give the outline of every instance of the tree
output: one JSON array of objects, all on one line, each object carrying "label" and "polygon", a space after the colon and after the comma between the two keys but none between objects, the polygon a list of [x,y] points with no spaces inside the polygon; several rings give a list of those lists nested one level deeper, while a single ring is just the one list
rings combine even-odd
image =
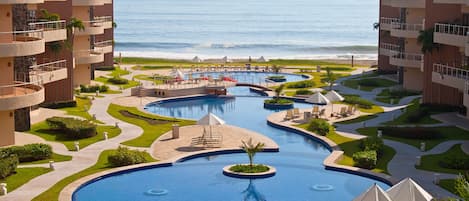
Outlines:
[{"label": "tree", "polygon": [[281,67],[277,65],[273,65],[272,68],[272,69],[275,73],[279,73],[280,72],[282,67]]},{"label": "tree", "polygon": [[67,30],[70,32],[74,31],[73,30],[73,28],[76,28],[82,31],[85,30],[85,25],[84,27],[83,21],[80,20],[74,17],[72,17],[71,19],[70,17],[69,23],[67,25]]},{"label": "tree", "polygon": [[265,144],[260,142],[256,143],[258,144],[253,144],[252,139],[251,137],[247,142],[243,141],[242,140],[242,145],[241,147],[247,154],[249,158],[250,163],[249,161],[250,168],[254,167],[253,166],[253,160],[256,153],[262,151]]},{"label": "tree", "polygon": [[285,86],[283,83],[282,85],[281,85],[276,88],[275,89],[275,97],[276,99],[280,98],[280,96]]},{"label": "tree", "polygon": [[418,43],[422,45],[421,50],[421,51],[423,54],[428,53],[432,53],[434,49],[438,50],[439,49],[439,45],[433,42],[434,34],[434,30],[432,27],[431,29],[423,30],[419,32],[419,35],[417,39]]},{"label": "tree", "polygon": [[337,80],[337,77],[328,66],[326,69],[326,76],[325,81],[329,83],[329,90],[332,90],[332,87],[336,80]]},{"label": "tree", "polygon": [[469,201],[469,173],[465,173],[467,174],[464,176],[460,174],[456,180],[455,184],[455,188],[457,192],[462,199],[466,201]]},{"label": "tree", "polygon": [[54,54],[57,59],[59,53],[61,52],[63,47],[62,44],[64,42],[60,41],[57,41],[48,43],[47,44],[49,48]]},{"label": "tree", "polygon": [[42,9],[40,10],[42,19],[49,21],[59,21],[60,19],[60,15],[56,13],[51,13],[47,10],[46,9]]}]

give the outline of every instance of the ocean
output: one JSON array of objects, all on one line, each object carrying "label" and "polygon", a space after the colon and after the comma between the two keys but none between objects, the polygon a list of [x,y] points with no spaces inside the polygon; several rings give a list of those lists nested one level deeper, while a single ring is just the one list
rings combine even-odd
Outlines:
[{"label": "ocean", "polygon": [[117,25],[115,32],[115,55],[149,57],[180,59],[190,59],[197,56],[203,59],[213,59],[225,57],[232,58],[255,58],[263,56],[267,59],[281,58],[288,59],[343,59],[348,58],[352,55],[359,59],[377,59],[377,49],[378,31],[373,29],[373,23],[378,21],[379,9],[377,0],[201,0],[115,0],[115,21]]}]

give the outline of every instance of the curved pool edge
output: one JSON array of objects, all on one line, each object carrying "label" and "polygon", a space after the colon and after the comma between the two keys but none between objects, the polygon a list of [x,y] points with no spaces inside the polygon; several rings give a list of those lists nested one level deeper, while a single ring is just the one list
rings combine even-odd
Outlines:
[{"label": "curved pool edge", "polygon": [[271,117],[277,113],[274,113],[267,117],[267,124],[273,127],[288,131],[299,134],[304,136],[309,137],[323,145],[332,153],[323,160],[323,164],[326,170],[337,171],[360,176],[368,178],[379,181],[391,186],[399,182],[398,180],[389,175],[381,173],[377,173],[366,169],[355,167],[341,165],[337,163],[342,157],[344,153],[336,143],[329,139],[323,136],[321,136],[301,128],[299,128],[284,124],[274,121]]},{"label": "curved pool edge", "polygon": [[[214,155],[228,154],[245,153],[241,148],[233,149],[226,148],[228,149],[205,150],[176,157],[163,161],[125,166],[111,169],[100,172],[90,175],[84,177],[73,182],[69,184],[60,192],[58,201],[72,201],[75,193],[83,187],[89,184],[97,181],[103,179],[114,176],[136,171],[150,169],[154,168],[169,167],[176,163],[182,162],[196,158],[209,156]],[[275,148],[266,148],[261,152],[279,152],[279,147]]]}]

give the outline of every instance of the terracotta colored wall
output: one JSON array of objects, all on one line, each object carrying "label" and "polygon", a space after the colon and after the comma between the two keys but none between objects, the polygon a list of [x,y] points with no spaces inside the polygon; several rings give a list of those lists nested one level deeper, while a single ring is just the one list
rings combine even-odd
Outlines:
[{"label": "terracotta colored wall", "polygon": [[2,132],[0,132],[0,147],[2,146],[11,145],[15,143],[14,132],[14,124],[15,126],[14,119],[14,111],[0,111],[0,120],[2,127]]},{"label": "terracotta colored wall", "polygon": [[413,68],[404,68],[403,85],[404,88],[409,90],[420,91],[422,90],[423,86],[423,73],[419,70],[421,69]]},{"label": "terracotta colored wall", "polygon": [[[397,67],[389,64],[389,58],[388,56],[380,55],[379,53],[378,58],[378,68],[380,71],[389,72],[393,72],[397,71]],[[400,9],[387,6],[380,6],[380,18],[383,17],[395,17],[395,18],[399,17],[399,10]],[[384,43],[388,43],[397,44],[398,42],[398,38],[397,38],[390,36],[389,32],[384,30],[379,29],[379,44]]]},{"label": "terracotta colored wall", "polygon": [[[113,16],[114,10],[113,4],[106,4],[103,6],[99,6],[95,7],[94,14],[96,16]],[[96,41],[101,41],[114,40],[114,30],[112,29],[106,29],[104,34],[96,36]],[[112,66],[114,62],[113,59],[114,52],[110,53],[105,54],[104,62],[102,63],[96,64],[93,66]],[[118,23],[117,26],[119,26]],[[113,20],[114,22],[114,17]]]},{"label": "terracotta colored wall", "polygon": [[[461,55],[460,57],[459,48],[443,45],[442,44],[440,49],[432,54],[428,53],[425,54],[424,73],[423,100],[426,103],[448,104],[455,105],[462,105],[462,93],[456,89],[438,84],[432,83],[432,71],[433,63],[452,63],[460,61]],[[432,0],[427,0],[426,16],[425,21],[425,25],[426,29],[434,27],[434,24],[440,22],[450,22],[462,18],[461,6],[457,4],[434,4]]]}]

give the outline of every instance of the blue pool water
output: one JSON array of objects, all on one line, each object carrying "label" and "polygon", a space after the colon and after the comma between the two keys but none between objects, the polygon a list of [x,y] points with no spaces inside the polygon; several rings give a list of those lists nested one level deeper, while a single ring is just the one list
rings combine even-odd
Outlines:
[{"label": "blue pool water", "polygon": [[[178,163],[173,166],[134,171],[98,180],[84,186],[74,193],[74,201],[101,201],[105,200],[120,201],[128,200],[151,201],[236,201],[240,200],[299,201],[340,201],[351,200],[375,183],[387,190],[388,185],[367,178],[339,172],[325,170],[322,161],[330,154],[329,150],[319,143],[307,137],[268,126],[265,118],[274,111],[263,109],[263,97],[210,98],[209,98],[202,98],[149,104],[146,109],[150,112],[162,115],[185,118],[198,119],[210,111],[223,119],[229,124],[249,129],[270,137],[280,146],[280,153],[260,153],[256,155],[255,162],[271,165],[277,167],[277,174],[272,178],[252,180],[232,178],[222,175],[222,168],[227,165],[235,163],[245,163],[248,159],[245,154],[229,154],[198,158]],[[148,194],[148,190],[165,190],[168,194],[157,196]],[[295,103],[295,107],[302,108],[312,108],[310,104]]]},{"label": "blue pool water", "polygon": [[291,82],[305,80],[308,78],[301,75],[300,75],[284,73],[278,73],[258,72],[207,72],[203,73],[194,73],[192,74],[194,78],[211,76],[214,78],[225,77],[229,77],[234,79],[238,82],[240,83],[261,84],[266,82],[266,78],[270,76],[276,76],[280,75],[285,76],[286,80],[286,82]]}]

